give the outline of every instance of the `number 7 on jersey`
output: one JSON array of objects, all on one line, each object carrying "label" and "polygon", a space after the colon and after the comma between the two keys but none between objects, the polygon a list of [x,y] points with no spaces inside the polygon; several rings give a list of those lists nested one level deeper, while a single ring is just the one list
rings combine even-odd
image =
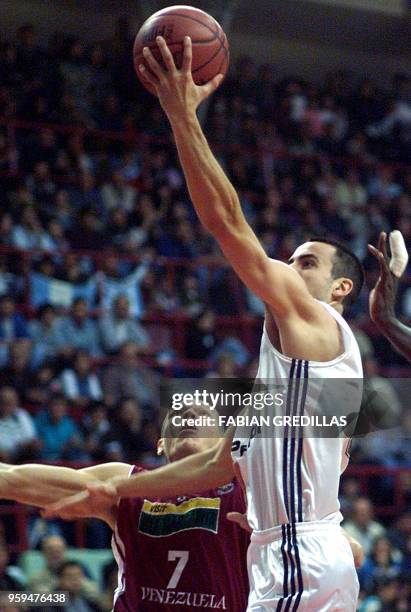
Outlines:
[{"label": "number 7 on jersey", "polygon": [[189,551],[178,551],[170,550],[168,553],[168,561],[174,561],[178,560],[177,564],[166,588],[175,589],[181,577],[183,571],[188,561],[189,555]]}]

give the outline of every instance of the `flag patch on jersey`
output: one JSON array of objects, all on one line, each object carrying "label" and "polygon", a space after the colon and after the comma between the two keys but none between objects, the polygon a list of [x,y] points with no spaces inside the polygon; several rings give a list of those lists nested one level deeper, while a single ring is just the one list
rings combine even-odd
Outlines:
[{"label": "flag patch on jersey", "polygon": [[220,498],[192,498],[178,505],[170,503],[151,502],[145,499],[140,515],[139,524],[139,532],[154,537],[163,537],[191,529],[201,529],[216,533],[218,532],[218,518],[221,502]]}]

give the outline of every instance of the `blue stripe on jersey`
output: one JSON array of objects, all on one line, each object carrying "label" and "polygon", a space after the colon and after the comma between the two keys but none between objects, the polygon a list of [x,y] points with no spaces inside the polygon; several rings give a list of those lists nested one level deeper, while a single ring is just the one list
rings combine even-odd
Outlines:
[{"label": "blue stripe on jersey", "polygon": [[[300,427],[299,431],[297,457],[297,480],[298,516],[298,521],[302,523],[302,478],[301,471],[303,442],[303,431]],[[293,543],[295,552],[297,569],[298,589],[298,594],[291,612],[295,612],[298,608],[303,592],[303,582],[300,557],[295,524],[292,524],[292,531]],[[304,413],[308,387],[308,370],[309,362],[304,360],[304,366],[303,385],[300,404],[299,415],[301,417]]]},{"label": "blue stripe on jersey", "polygon": [[[290,523],[282,526],[283,539],[281,547],[284,567],[283,588],[283,595],[277,606],[277,612],[282,610],[284,601],[287,599],[284,612],[288,612],[292,605],[292,612],[297,611],[303,592],[303,582],[300,557],[296,531],[295,477],[297,481],[297,521],[302,523],[302,480],[301,469],[303,445],[302,430],[297,428],[291,427],[290,454],[289,470],[288,467],[288,440],[289,430],[287,425],[284,435],[283,450],[283,486],[285,510]],[[286,412],[288,416],[298,415],[302,416],[304,412],[308,386],[308,370],[309,362],[293,359],[290,370],[289,379]],[[290,562],[290,594],[288,590],[288,558]],[[301,373],[303,369],[303,381],[300,400],[299,397]],[[288,480],[290,484],[290,500],[288,494]],[[297,430],[298,429],[298,442],[296,451],[296,438]],[[298,584],[298,592],[296,592],[296,577]],[[294,595],[297,596],[293,604]]]},{"label": "blue stripe on jersey", "polygon": [[[287,424],[284,432],[283,451],[283,490],[285,510],[288,518],[290,521],[290,517],[288,511],[289,500],[288,497],[288,475],[287,471],[288,461],[288,433],[289,429]],[[293,358],[290,370],[287,394],[286,412],[286,416],[290,416],[291,410],[291,400],[293,388],[293,380],[295,369],[296,364],[296,360]]]},{"label": "blue stripe on jersey", "polygon": [[285,525],[281,525],[282,533],[282,537],[281,550],[284,568],[283,579],[283,598],[279,602],[277,608],[277,612],[281,612],[283,603],[284,601],[284,597],[288,597],[288,562],[287,555],[285,550],[286,540],[286,530]]},{"label": "blue stripe on jersey", "polygon": [[297,568],[298,590],[297,597],[294,604],[292,611],[293,612],[297,610],[302,596],[303,590],[303,582],[300,557],[298,545],[297,540],[295,523],[292,526],[292,533],[293,543],[295,551],[296,562]]},{"label": "blue stripe on jersey", "polygon": [[[303,440],[302,430],[300,427],[299,432],[298,442],[297,459],[297,482],[298,492],[297,496],[298,500],[298,522],[302,522],[303,519],[302,514],[302,483],[301,466],[302,462]],[[303,416],[305,405],[308,387],[308,368],[309,362],[305,360],[304,365],[304,378],[301,401],[300,405],[299,416]]]},{"label": "blue stripe on jersey", "polygon": [[295,575],[296,565],[295,567],[295,562],[292,551],[293,543],[291,539],[291,528],[289,523],[286,526],[288,546],[288,551],[291,567],[291,583],[290,594],[286,603],[285,607],[284,612],[288,612],[296,592]]},{"label": "blue stripe on jersey", "polygon": [[[295,482],[295,462],[296,458],[295,454],[296,440],[296,436],[299,429],[296,425],[296,427],[291,426],[290,454],[290,465],[289,469],[290,473],[290,511],[287,516],[292,523],[296,523]],[[293,417],[298,414],[298,406],[301,375],[302,365],[302,361],[297,362],[296,380],[291,416]]]}]

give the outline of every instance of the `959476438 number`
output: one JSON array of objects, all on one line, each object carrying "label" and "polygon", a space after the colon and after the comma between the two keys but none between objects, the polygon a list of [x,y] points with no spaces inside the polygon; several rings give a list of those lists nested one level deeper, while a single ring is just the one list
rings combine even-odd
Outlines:
[{"label": "959476438 number", "polygon": [[50,593],[40,592],[41,593],[18,591],[0,591],[0,606],[6,610],[9,607],[19,607],[23,608],[28,607],[55,606],[63,606],[67,604],[69,600],[67,592],[62,591],[58,591]]}]

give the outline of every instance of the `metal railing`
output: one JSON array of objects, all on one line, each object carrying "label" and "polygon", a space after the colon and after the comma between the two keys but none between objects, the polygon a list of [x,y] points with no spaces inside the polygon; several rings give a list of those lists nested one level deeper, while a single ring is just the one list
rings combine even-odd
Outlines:
[{"label": "metal railing", "polygon": [[[390,488],[392,492],[390,503],[382,505],[375,505],[375,515],[381,519],[394,519],[407,509],[407,490],[405,481],[411,479],[411,468],[389,468],[371,465],[349,465],[342,478],[355,478],[359,480],[362,495],[370,496],[375,478],[386,478],[391,480]],[[15,527],[13,531],[14,539],[9,542],[9,552],[14,553],[20,553],[28,550],[28,530],[30,517],[38,516],[39,512],[36,508],[16,503],[2,503],[0,507],[0,522],[4,516],[14,522]],[[86,541],[87,519],[75,521],[74,538],[74,545],[79,548],[84,548]],[[72,467],[73,464],[63,463]],[[73,466],[79,467],[78,463]]]}]

